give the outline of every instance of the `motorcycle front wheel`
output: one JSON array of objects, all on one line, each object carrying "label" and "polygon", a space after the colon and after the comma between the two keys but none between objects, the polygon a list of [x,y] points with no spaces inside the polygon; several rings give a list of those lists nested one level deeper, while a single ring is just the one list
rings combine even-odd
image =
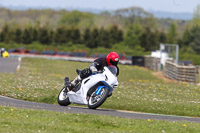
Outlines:
[{"label": "motorcycle front wheel", "polygon": [[68,106],[70,103],[69,98],[67,94],[68,93],[64,91],[65,89],[64,87],[60,92],[58,96],[57,100],[59,104],[59,105],[64,106]]},{"label": "motorcycle front wheel", "polygon": [[88,103],[88,107],[91,109],[95,109],[102,105],[108,96],[108,89],[106,88],[102,88],[99,94],[97,96],[96,91],[97,89],[92,93],[89,99]]}]

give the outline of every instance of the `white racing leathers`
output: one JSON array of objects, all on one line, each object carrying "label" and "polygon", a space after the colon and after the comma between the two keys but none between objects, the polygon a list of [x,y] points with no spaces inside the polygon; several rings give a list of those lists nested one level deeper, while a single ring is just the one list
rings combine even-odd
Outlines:
[{"label": "white racing leathers", "polygon": [[[95,85],[100,82],[104,82],[104,83],[106,82],[108,87],[108,85],[114,89],[114,88],[118,86],[118,82],[116,74],[115,74],[108,69],[108,67],[104,67],[104,69],[103,73],[100,73],[92,75],[87,78],[83,79],[81,85],[80,89],[76,92],[71,91],[67,93],[68,97],[69,97],[69,101],[72,103],[81,104],[88,104],[88,101],[86,99],[88,90]],[[111,91],[110,93],[112,93]]]}]

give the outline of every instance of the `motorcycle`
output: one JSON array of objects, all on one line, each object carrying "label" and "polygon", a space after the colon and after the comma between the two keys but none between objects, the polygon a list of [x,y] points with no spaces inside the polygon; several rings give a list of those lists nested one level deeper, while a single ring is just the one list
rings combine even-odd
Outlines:
[{"label": "motorcycle", "polygon": [[[75,86],[75,89],[71,90],[67,89],[69,83],[69,79],[67,76],[65,79],[65,85],[58,95],[58,101],[59,105],[63,106],[67,106],[72,103],[84,105],[88,105],[88,108],[92,109],[96,109],[97,108],[103,104],[107,98],[107,97],[111,96],[114,89],[114,88],[118,87],[117,72],[117,68],[114,66],[105,66],[102,72],[99,72],[91,74],[90,76],[84,79]],[[78,75],[80,71],[81,70],[77,70]]]}]

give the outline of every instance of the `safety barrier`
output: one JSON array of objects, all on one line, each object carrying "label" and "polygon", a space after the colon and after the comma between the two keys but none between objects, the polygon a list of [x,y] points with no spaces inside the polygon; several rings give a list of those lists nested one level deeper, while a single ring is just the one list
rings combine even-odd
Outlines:
[{"label": "safety barrier", "polygon": [[174,61],[168,60],[167,60],[165,64],[164,75],[169,78],[172,79],[183,82],[198,83],[199,83],[199,68],[195,66],[181,66],[174,63],[172,62]]},{"label": "safety barrier", "polygon": [[160,58],[158,58],[150,56],[145,56],[144,61],[144,66],[149,69],[155,71],[159,71],[160,69]]}]

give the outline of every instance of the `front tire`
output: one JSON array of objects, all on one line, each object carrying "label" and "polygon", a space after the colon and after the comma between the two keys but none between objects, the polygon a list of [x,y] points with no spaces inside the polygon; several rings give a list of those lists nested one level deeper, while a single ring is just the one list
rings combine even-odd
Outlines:
[{"label": "front tire", "polygon": [[64,106],[68,106],[70,103],[69,98],[67,94],[68,93],[63,90],[65,90],[65,86],[60,92],[58,96],[57,100],[59,104],[59,105]]},{"label": "front tire", "polygon": [[97,89],[92,93],[89,99],[88,103],[88,107],[91,109],[95,109],[102,105],[108,96],[108,89],[106,88],[102,88],[100,94],[98,95],[96,95],[96,91]]}]

